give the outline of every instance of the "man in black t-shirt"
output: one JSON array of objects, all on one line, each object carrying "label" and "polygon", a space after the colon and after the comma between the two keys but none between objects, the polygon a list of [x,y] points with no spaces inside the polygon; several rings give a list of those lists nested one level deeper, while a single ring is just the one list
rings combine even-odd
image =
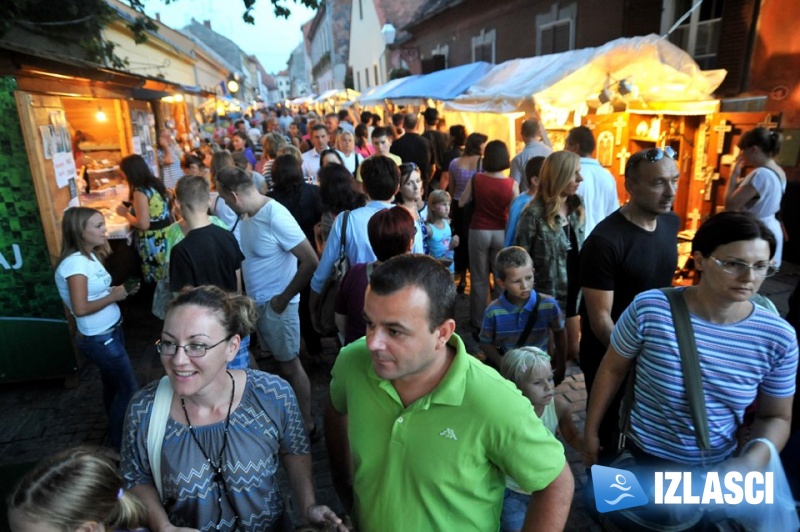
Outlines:
[{"label": "man in black t-shirt", "polygon": [[428,193],[432,190],[438,189],[442,172],[449,170],[445,159],[449,144],[449,135],[437,130],[439,118],[439,113],[436,109],[431,107],[426,109],[423,114],[425,125],[425,130],[422,135],[423,138],[427,139],[431,147],[432,157],[435,167],[426,193]]},{"label": "man in black t-shirt", "polygon": [[[625,186],[630,195],[630,201],[598,224],[586,240],[580,254],[580,277],[583,296],[580,310],[582,331],[580,347],[580,364],[585,376],[586,388],[590,401],[592,388],[597,371],[609,345],[611,333],[618,318],[638,294],[649,289],[671,286],[677,262],[677,233],[679,229],[679,217],[671,211],[677,187],[679,172],[675,161],[664,152],[656,149],[640,151],[633,155],[626,166]],[[615,454],[619,432],[619,405],[625,389],[624,384],[609,408],[599,430],[600,444],[603,448],[600,462],[606,464]]]},{"label": "man in black t-shirt", "polygon": [[418,121],[416,113],[407,113],[404,117],[403,127],[406,133],[401,137],[393,141],[390,149],[391,153],[399,156],[404,163],[414,162],[420,169],[421,176],[423,183],[423,190],[426,190],[431,177],[432,152],[430,144],[427,139],[416,133]]}]

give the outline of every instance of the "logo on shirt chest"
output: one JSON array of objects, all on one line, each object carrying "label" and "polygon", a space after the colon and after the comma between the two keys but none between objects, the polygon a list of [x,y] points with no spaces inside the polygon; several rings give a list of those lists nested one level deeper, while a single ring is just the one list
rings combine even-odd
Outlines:
[{"label": "logo on shirt chest", "polygon": [[450,428],[447,428],[438,434],[441,436],[447,439],[451,439],[452,440],[457,441],[458,439],[454,431]]}]

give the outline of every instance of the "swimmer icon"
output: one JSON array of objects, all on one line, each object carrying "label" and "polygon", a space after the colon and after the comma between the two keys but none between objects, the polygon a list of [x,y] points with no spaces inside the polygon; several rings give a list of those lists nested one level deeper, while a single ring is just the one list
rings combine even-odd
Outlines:
[{"label": "swimmer icon", "polygon": [[591,467],[595,501],[598,512],[603,513],[640,506],[648,503],[648,499],[635,476],[632,472],[625,470],[596,465]]}]

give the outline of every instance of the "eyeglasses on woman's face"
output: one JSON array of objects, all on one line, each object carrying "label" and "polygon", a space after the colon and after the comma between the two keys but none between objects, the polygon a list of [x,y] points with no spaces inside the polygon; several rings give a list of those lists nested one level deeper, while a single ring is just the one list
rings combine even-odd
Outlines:
[{"label": "eyeglasses on woman's face", "polygon": [[780,270],[772,264],[768,262],[759,262],[751,265],[742,261],[731,259],[725,260],[721,260],[709,255],[708,258],[712,260],[722,271],[732,276],[741,277],[747,275],[752,270],[754,276],[760,278],[770,277],[776,274]]},{"label": "eyeglasses on woman's face", "polygon": [[160,355],[167,356],[175,356],[179,348],[183,348],[187,356],[191,358],[199,358],[205,356],[208,350],[212,349],[229,340],[233,336],[228,336],[215,344],[208,346],[201,343],[192,343],[184,345],[179,345],[168,340],[158,340],[156,343],[156,348]]}]

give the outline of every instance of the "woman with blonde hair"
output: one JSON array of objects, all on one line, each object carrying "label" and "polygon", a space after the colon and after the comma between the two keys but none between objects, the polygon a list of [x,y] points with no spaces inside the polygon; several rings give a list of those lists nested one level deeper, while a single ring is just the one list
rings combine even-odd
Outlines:
[{"label": "woman with blonde hair", "polygon": [[133,530],[143,525],[146,519],[145,508],[137,497],[123,489],[123,481],[112,461],[103,455],[101,450],[88,447],[79,447],[63,451],[41,462],[21,480],[8,500],[8,515],[11,532],[25,532],[45,529],[96,532],[119,530]]},{"label": "woman with blonde hair", "polygon": [[103,386],[103,401],[108,419],[109,444],[116,449],[120,449],[125,410],[138,386],[125,346],[121,312],[117,303],[138,290],[139,284],[112,286],[112,278],[101,262],[110,254],[105,219],[99,211],[85,207],[73,207],[66,210],[62,222],[62,246],[60,260],[55,273],[55,282],[63,303],[75,317],[77,332],[75,342],[80,353],[99,367]]},{"label": "woman with blonde hair", "polygon": [[535,273],[534,286],[537,292],[553,296],[565,314],[568,338],[568,358],[575,359],[578,353],[579,327],[578,305],[579,279],[578,275],[579,253],[585,238],[584,208],[577,190],[581,181],[579,156],[571,152],[558,151],[549,155],[543,163],[539,178],[538,194],[526,207],[520,216],[515,244],[527,249],[533,260]]},{"label": "woman with blonde hair", "polygon": [[355,149],[355,139],[354,134],[346,130],[341,130],[337,136],[336,143],[336,149],[342,159],[344,166],[355,176],[358,167],[363,160],[363,156],[358,153]]}]

